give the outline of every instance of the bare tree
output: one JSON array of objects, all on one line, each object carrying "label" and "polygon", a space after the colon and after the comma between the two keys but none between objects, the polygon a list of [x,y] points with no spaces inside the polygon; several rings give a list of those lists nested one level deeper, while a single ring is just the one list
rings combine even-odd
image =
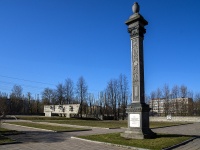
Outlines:
[{"label": "bare tree", "polygon": [[[190,116],[194,115],[194,105],[193,98],[194,100],[194,95],[193,91],[189,91],[187,95],[188,95],[188,102],[187,100],[185,107],[186,107],[185,110],[186,108],[188,113],[186,114]],[[191,101],[191,102],[190,103],[190,101]]]},{"label": "bare tree", "polygon": [[18,114],[22,112],[23,110],[22,106],[21,108],[22,99],[22,95],[23,97],[22,92],[23,90],[21,86],[19,85],[14,85],[12,89],[12,91],[10,95],[10,110],[11,114]]},{"label": "bare tree", "polygon": [[[119,96],[118,105],[118,109],[122,108],[120,109],[122,109],[122,115],[123,113],[122,117],[123,121],[125,119],[126,113],[127,102],[129,93],[128,90],[128,84],[127,77],[124,75],[120,74],[118,82],[119,90]],[[118,117],[119,119],[119,114],[120,110],[118,110]]]},{"label": "bare tree", "polygon": [[156,92],[157,102],[157,106],[158,114],[159,116],[161,112],[160,109],[160,104],[162,103],[160,103],[162,96],[162,92],[159,87]]},{"label": "bare tree", "polygon": [[97,115],[97,112],[95,108],[95,104],[97,107],[99,101],[100,104],[100,97],[98,102],[97,100],[96,102],[94,95],[95,94],[89,93],[88,96],[89,110],[88,110],[90,115]]},{"label": "bare tree", "polygon": [[200,93],[196,93],[194,99],[194,114],[196,115],[200,115]]},{"label": "bare tree", "polygon": [[111,112],[110,109],[108,97],[107,88],[104,93],[104,99],[103,97],[104,101],[104,110],[103,108],[104,112],[103,110],[105,116],[106,113],[107,118],[109,116]]},{"label": "bare tree", "polygon": [[172,98],[175,99],[179,97],[180,93],[180,89],[178,85],[174,85],[172,88],[171,95],[172,93]]},{"label": "bare tree", "polygon": [[40,105],[39,94],[37,94],[36,107],[36,109],[37,115],[40,111]]},{"label": "bare tree", "polygon": [[73,102],[74,92],[74,85],[73,81],[69,78],[68,77],[65,81],[65,88],[64,86],[65,90],[65,96],[66,102],[67,104],[71,104]]},{"label": "bare tree", "polygon": [[10,97],[15,98],[22,98],[22,92],[23,90],[21,86],[19,85],[14,85],[12,89],[12,93],[11,93]]},{"label": "bare tree", "polygon": [[100,114],[103,116],[105,113],[105,94],[102,90],[99,95],[99,99],[100,109]]},{"label": "bare tree", "polygon": [[184,98],[187,98],[188,94],[187,87],[185,85],[181,85],[180,90],[180,95],[182,99],[179,104],[180,104],[180,108],[179,108],[181,116],[182,115],[186,115],[187,111],[187,102],[185,101],[186,99]]},{"label": "bare tree", "polygon": [[5,93],[0,92],[0,117],[2,115],[3,118],[7,113],[8,111],[7,103],[8,99],[8,95]]},{"label": "bare tree", "polygon": [[59,105],[63,105],[65,101],[64,97],[65,93],[63,84],[59,83],[57,86],[56,93],[56,95]]},{"label": "bare tree", "polygon": [[27,93],[28,105],[28,113],[31,114],[32,112],[32,106],[31,101],[32,97],[30,92]]},{"label": "bare tree", "polygon": [[117,101],[119,97],[118,85],[118,81],[116,79],[112,79],[108,82],[107,86],[106,91],[109,103],[112,108],[112,113],[114,114],[114,118],[115,120],[119,119],[117,117],[117,107],[118,101]]},{"label": "bare tree", "polygon": [[180,95],[182,98],[186,98],[188,93],[187,88],[185,85],[181,85],[180,90]]},{"label": "bare tree", "polygon": [[172,108],[172,112],[177,114],[175,115],[178,115],[179,111],[178,112],[179,109],[179,104],[178,100],[180,93],[180,89],[178,85],[174,85],[172,89],[172,93],[171,91],[172,95],[173,100],[174,98],[174,103]]},{"label": "bare tree", "polygon": [[77,96],[79,100],[80,104],[80,113],[82,119],[83,109],[83,105],[85,101],[86,103],[87,93],[87,89],[88,89],[85,79],[81,76],[78,80],[76,86],[77,87],[76,90]]},{"label": "bare tree", "polygon": [[168,85],[166,83],[163,88],[163,96],[165,100],[164,104],[161,104],[164,109],[165,115],[165,116],[171,113],[171,111],[170,107],[171,109],[170,104],[170,90]]},{"label": "bare tree", "polygon": [[54,104],[53,101],[53,100],[55,97],[54,90],[49,88],[45,88],[43,92],[42,93],[42,101],[44,105]]},{"label": "bare tree", "polygon": [[154,108],[155,110],[154,105],[155,105],[154,102],[156,98],[156,93],[157,92],[153,91],[150,93],[151,105],[150,103],[151,110],[151,114],[154,115]]}]

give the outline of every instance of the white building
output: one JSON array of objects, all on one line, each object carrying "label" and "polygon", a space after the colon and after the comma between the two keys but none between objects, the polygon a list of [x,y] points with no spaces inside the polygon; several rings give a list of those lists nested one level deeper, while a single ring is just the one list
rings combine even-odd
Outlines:
[{"label": "white building", "polygon": [[169,99],[162,98],[158,99],[154,99],[150,100],[149,105],[149,106],[151,109],[151,114],[153,115],[157,114],[158,115],[166,115],[170,114],[179,115],[188,115],[192,112],[193,108],[193,102],[192,98],[181,98]]},{"label": "white building", "polygon": [[54,114],[58,114],[59,116],[63,116],[69,118],[75,115],[78,115],[80,106],[80,104],[67,104],[65,105],[44,105],[44,110],[45,116],[51,117],[53,113]]}]

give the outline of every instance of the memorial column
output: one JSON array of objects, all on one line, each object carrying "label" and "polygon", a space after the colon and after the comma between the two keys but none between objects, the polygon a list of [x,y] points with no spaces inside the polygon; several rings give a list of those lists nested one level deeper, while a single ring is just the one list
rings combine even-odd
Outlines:
[{"label": "memorial column", "polygon": [[137,2],[136,1],[132,7],[132,9],[134,14],[130,16],[129,20],[125,22],[128,27],[128,31],[130,35],[131,43],[131,58],[132,80],[132,102],[130,106],[125,110],[128,114],[128,130],[121,134],[122,137],[129,138],[141,139],[148,138],[154,138],[157,134],[153,133],[149,127],[149,113],[150,109],[149,106],[145,102],[144,78],[144,65],[143,48],[143,44],[144,34],[146,33],[146,29],[144,28],[148,23],[139,12],[139,6]]}]

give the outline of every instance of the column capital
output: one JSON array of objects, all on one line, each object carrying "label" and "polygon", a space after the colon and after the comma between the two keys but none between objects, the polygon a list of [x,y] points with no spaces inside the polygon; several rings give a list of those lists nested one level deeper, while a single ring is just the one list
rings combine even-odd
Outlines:
[{"label": "column capital", "polygon": [[143,27],[149,24],[148,23],[143,17],[143,16],[138,13],[136,13],[132,15],[129,19],[129,20],[126,21],[125,24],[128,25],[128,32],[129,32],[131,37],[140,36],[140,37],[144,37],[145,32],[146,34],[146,29]]}]

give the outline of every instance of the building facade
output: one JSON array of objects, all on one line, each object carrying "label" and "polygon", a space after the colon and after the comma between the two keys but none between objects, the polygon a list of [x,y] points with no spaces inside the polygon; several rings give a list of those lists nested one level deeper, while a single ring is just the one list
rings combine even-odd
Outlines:
[{"label": "building facade", "polygon": [[165,116],[170,114],[178,116],[184,116],[193,115],[193,99],[191,98],[179,98],[169,99],[163,98],[159,98],[157,99],[153,99],[149,101],[149,106],[151,109],[150,114],[153,115],[161,116]]}]

